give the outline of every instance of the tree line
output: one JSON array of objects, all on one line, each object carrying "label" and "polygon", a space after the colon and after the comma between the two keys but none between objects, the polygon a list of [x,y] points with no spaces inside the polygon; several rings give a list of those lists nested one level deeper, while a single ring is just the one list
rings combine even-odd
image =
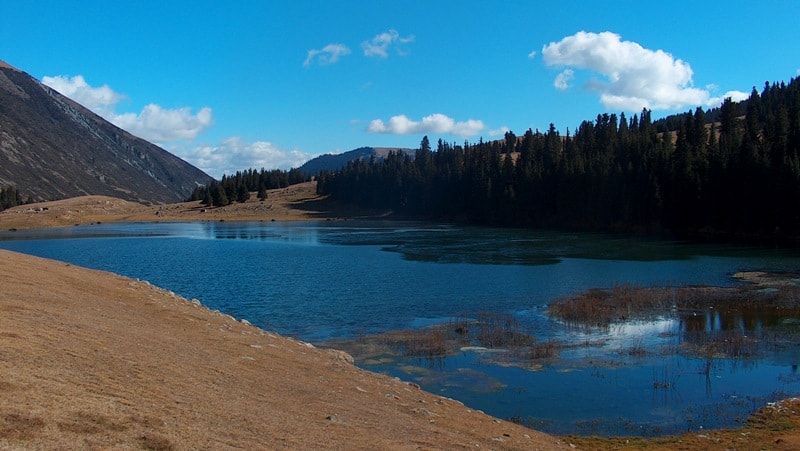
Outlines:
[{"label": "tree line", "polygon": [[276,169],[267,171],[263,168],[259,171],[252,169],[238,171],[233,175],[223,175],[220,181],[213,180],[207,185],[197,187],[187,200],[192,201],[198,201],[207,206],[224,206],[236,202],[245,202],[250,199],[251,192],[257,192],[258,199],[265,200],[268,196],[267,190],[287,187],[287,186],[308,181],[309,177],[297,168],[286,171]]},{"label": "tree line", "polygon": [[0,188],[0,211],[19,205],[21,205],[25,203],[19,191],[12,187],[6,188]]},{"label": "tree line", "polygon": [[340,171],[319,173],[317,191],[340,200],[368,207],[388,209],[406,215],[492,225],[566,228],[584,230],[638,232],[669,232],[681,238],[800,243],[800,83],[795,78],[788,83],[766,83],[760,93],[754,87],[748,99],[737,103],[727,98],[719,108],[705,111],[700,108],[653,122],[649,109],[629,118],[623,114],[601,114],[593,121],[583,121],[572,133],[560,134],[552,124],[546,132],[528,130],[520,137],[509,131],[501,141],[455,144],[439,140],[434,150],[425,136],[414,158],[392,153],[384,160],[354,160]]}]

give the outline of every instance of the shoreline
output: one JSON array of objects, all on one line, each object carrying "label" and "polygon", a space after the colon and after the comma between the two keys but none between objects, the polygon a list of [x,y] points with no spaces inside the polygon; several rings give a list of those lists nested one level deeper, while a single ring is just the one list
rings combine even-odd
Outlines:
[{"label": "shoreline", "polygon": [[3,376],[0,387],[0,448],[30,449],[47,448],[81,449],[105,447],[167,449],[285,448],[290,449],[373,449],[446,448],[569,449],[560,439],[491,417],[455,401],[425,392],[415,385],[356,368],[347,354],[314,346],[259,329],[144,282],[109,273],[7,251],[0,251],[0,280],[5,292],[0,305],[0,365]]},{"label": "shoreline", "polygon": [[[256,447],[294,448],[311,447],[360,449],[420,447],[434,449],[475,446],[509,449],[556,449],[560,448],[615,449],[630,447],[653,449],[762,446],[784,449],[800,446],[800,402],[791,398],[754,414],[755,423],[738,429],[645,439],[635,438],[555,437],[483,415],[455,401],[424,392],[415,386],[352,366],[352,358],[339,351],[327,351],[256,328],[147,283],[58,262],[0,250],[0,282],[6,291],[0,302],[0,361],[3,377],[0,386],[0,448],[135,446],[159,449]],[[0,229],[55,227],[102,222],[139,221],[143,222],[343,220],[386,217],[386,212],[342,211],[314,193],[312,184],[273,194],[265,202],[255,201],[203,211],[197,202],[150,207],[98,196],[16,207],[0,213]],[[771,414],[780,415],[773,421],[793,424],[791,428],[764,430],[758,423]],[[260,387],[265,393],[254,394],[252,387]]]},{"label": "shoreline", "polygon": [[16,206],[0,212],[0,230],[9,231],[39,228],[64,227],[85,224],[113,222],[134,222],[259,221],[282,222],[312,220],[330,221],[356,219],[377,219],[390,217],[392,212],[367,210],[342,205],[316,193],[316,182],[307,182],[283,188],[270,190],[265,201],[258,200],[254,194],[246,203],[234,203],[221,207],[205,207],[198,201],[159,205],[146,205],[106,196],[85,196],[61,200]]}]

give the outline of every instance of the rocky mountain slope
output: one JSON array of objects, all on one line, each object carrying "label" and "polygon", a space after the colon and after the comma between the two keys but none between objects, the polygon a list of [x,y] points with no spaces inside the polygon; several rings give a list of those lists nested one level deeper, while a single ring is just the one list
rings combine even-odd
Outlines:
[{"label": "rocky mountain slope", "polygon": [[89,110],[39,82],[28,74],[0,61],[0,187],[15,187],[25,199],[36,201],[61,199],[85,195],[105,195],[144,203],[170,203],[184,200],[198,184],[207,184],[212,178],[192,165],[162,149],[111,124]]}]

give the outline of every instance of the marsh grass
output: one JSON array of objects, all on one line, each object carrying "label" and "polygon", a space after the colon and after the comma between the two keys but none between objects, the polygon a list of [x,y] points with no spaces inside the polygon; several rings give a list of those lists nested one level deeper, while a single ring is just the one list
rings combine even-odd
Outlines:
[{"label": "marsh grass", "polygon": [[535,344],[536,338],[527,332],[514,315],[488,312],[473,314],[462,313],[445,323],[433,325],[425,328],[392,331],[372,336],[361,333],[350,343],[335,342],[331,343],[334,347],[341,347],[357,355],[376,355],[382,352],[410,357],[437,358],[452,354],[466,346],[479,346],[489,348],[519,348]]},{"label": "marsh grass", "polygon": [[560,298],[549,304],[548,309],[549,314],[570,324],[592,327],[607,327],[612,323],[640,317],[645,313],[668,311],[672,309],[675,304],[674,300],[675,290],[668,288],[644,288],[629,284],[618,284],[610,289],[592,289],[572,297]]},{"label": "marsh grass", "polygon": [[551,359],[557,357],[563,348],[563,343],[558,340],[549,340],[545,341],[530,344],[527,348],[528,352],[527,358],[531,360]]},{"label": "marsh grass", "polygon": [[481,312],[477,314],[478,333],[474,338],[481,345],[489,348],[527,346],[534,342],[535,338],[522,329],[518,319],[514,315],[488,312]]},{"label": "marsh grass", "polygon": [[[788,346],[795,346],[800,337],[800,287],[779,285],[773,286],[746,285],[729,288],[694,286],[672,287],[644,287],[628,284],[619,284],[609,289],[593,289],[568,298],[557,299],[548,306],[548,314],[566,325],[583,328],[608,330],[618,324],[668,318],[680,320],[680,328],[655,334],[663,342],[654,344],[641,337],[629,337],[629,343],[617,352],[623,356],[637,358],[677,355],[698,358],[704,363],[699,372],[709,374],[720,359],[730,360],[734,364],[752,364],[766,352],[779,351]],[[559,358],[562,351],[577,348],[603,348],[608,339],[587,334],[583,340],[565,341],[555,339],[539,340],[512,314],[482,311],[477,313],[463,312],[446,322],[419,329],[392,331],[376,335],[367,335],[363,328],[352,341],[331,343],[333,347],[347,351],[357,359],[374,359],[377,363],[396,356],[438,359],[455,354],[465,347],[480,347],[504,351],[480,356],[483,362],[515,366],[540,368],[544,360]],[[673,388],[677,376],[664,370],[664,374],[653,374],[653,389]],[[587,362],[591,366],[608,365],[592,358]]]},{"label": "marsh grass", "polygon": [[405,356],[422,357],[439,357],[444,356],[453,351],[456,345],[453,336],[448,336],[443,328],[437,327],[417,330],[404,330],[391,332],[384,334],[381,338],[384,343],[391,349]]},{"label": "marsh grass", "polygon": [[769,345],[769,340],[758,339],[747,335],[738,330],[725,330],[712,333],[687,331],[684,336],[684,340],[678,348],[692,355],[708,359],[716,358],[747,359],[757,357],[765,345]]},{"label": "marsh grass", "polygon": [[633,319],[648,319],[659,315],[702,312],[708,309],[716,309],[727,312],[738,312],[747,317],[754,317],[766,313],[783,316],[800,316],[800,287],[792,286],[783,286],[775,287],[741,286],[728,288],[687,286],[679,287],[645,287],[629,284],[618,284],[609,289],[592,289],[571,297],[559,298],[548,305],[548,314],[571,325],[585,327],[607,328],[614,323],[623,322]]},{"label": "marsh grass", "polygon": [[650,353],[645,346],[642,339],[638,338],[628,347],[623,349],[622,353],[632,357],[644,357],[650,354]]}]

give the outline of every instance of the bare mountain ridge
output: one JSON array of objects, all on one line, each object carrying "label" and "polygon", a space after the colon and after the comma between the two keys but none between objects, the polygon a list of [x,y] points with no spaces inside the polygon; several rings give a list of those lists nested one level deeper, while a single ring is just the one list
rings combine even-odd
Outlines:
[{"label": "bare mountain ridge", "polygon": [[374,147],[362,147],[353,150],[338,154],[326,154],[313,158],[297,168],[307,175],[318,175],[322,170],[332,171],[336,171],[346,166],[349,162],[361,159],[369,161],[370,158],[374,157],[379,161],[387,158],[390,152],[401,153],[413,158],[416,152],[414,149],[402,148]]},{"label": "bare mountain ridge", "polygon": [[26,73],[0,61],[0,187],[15,187],[24,198],[36,201],[54,200],[86,195],[106,195],[137,202],[152,203],[171,203],[184,200],[198,184],[206,185],[212,178],[199,169],[161,148],[118,128],[86,108],[44,85]]}]

